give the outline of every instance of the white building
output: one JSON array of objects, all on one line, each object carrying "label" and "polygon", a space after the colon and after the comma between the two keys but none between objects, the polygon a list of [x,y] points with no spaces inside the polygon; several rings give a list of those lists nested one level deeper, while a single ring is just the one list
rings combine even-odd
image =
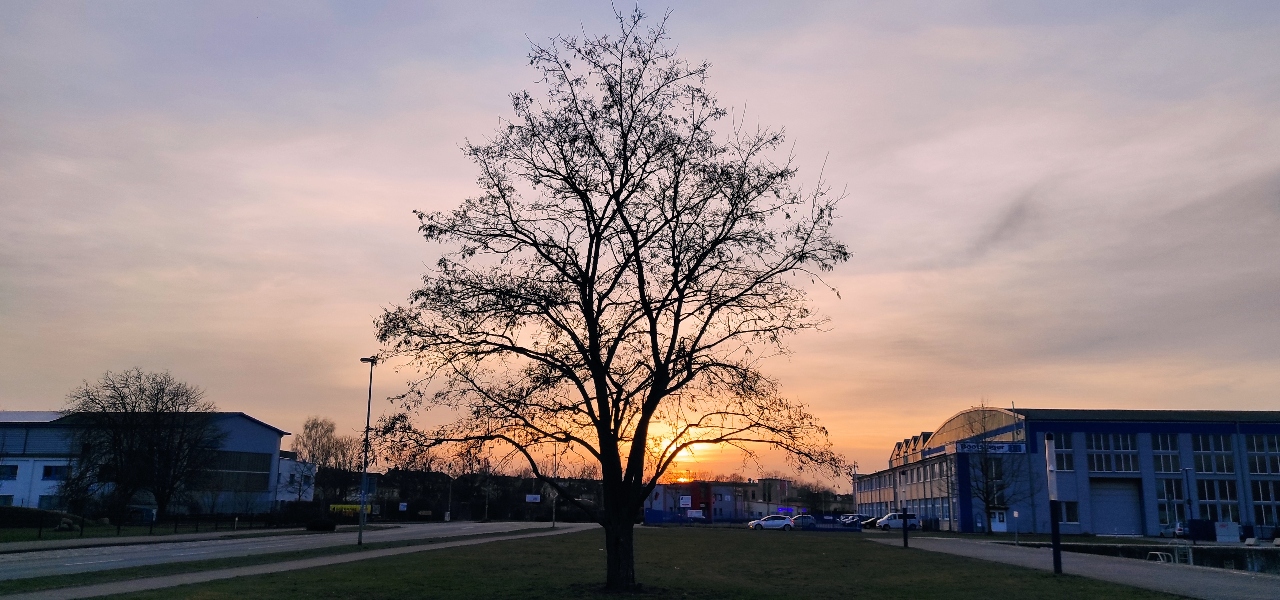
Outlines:
[{"label": "white building", "polygon": [[[186,503],[175,504],[174,509],[212,513],[261,513],[270,511],[276,503],[282,465],[300,476],[300,466],[280,460],[281,437],[291,434],[239,412],[219,412],[214,415],[215,422],[225,435],[221,446],[206,469],[209,477],[204,489],[190,493]],[[61,503],[57,490],[78,453],[72,448],[74,427],[63,413],[50,411],[0,411],[0,506],[18,506],[36,508],[57,508]]]}]

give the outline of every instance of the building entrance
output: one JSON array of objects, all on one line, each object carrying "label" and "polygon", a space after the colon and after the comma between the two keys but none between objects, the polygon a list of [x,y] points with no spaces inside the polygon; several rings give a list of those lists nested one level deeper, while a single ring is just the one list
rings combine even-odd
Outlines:
[{"label": "building entrance", "polygon": [[1003,533],[1008,531],[1006,516],[1007,511],[1001,510],[994,510],[989,512],[991,527],[991,531],[995,533]]}]

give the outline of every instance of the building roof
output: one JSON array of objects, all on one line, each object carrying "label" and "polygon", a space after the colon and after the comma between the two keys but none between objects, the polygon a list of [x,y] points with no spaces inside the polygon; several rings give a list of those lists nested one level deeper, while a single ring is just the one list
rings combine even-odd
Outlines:
[{"label": "building roof", "polygon": [[64,416],[60,411],[16,411],[0,410],[0,423],[48,423]]},{"label": "building roof", "polygon": [[[0,424],[33,423],[31,424],[51,423],[65,417],[74,417],[76,413],[68,414],[58,411],[0,411]],[[291,435],[291,433],[273,426],[242,412],[214,412],[215,416],[221,418],[233,418],[238,417],[243,418],[276,432],[281,435]],[[60,425],[76,423],[75,419],[68,419],[68,421]]]},{"label": "building roof", "polygon": [[283,436],[284,435],[293,435],[289,432],[278,428],[246,414],[242,412],[216,412],[215,414],[221,417],[242,417],[276,432]]},{"label": "building roof", "polygon": [[1123,421],[1146,422],[1231,422],[1254,423],[1280,423],[1280,411],[1231,411],[1209,410],[1133,410],[1111,409],[1028,409],[1021,408],[1011,410],[1029,420],[1044,421]]}]

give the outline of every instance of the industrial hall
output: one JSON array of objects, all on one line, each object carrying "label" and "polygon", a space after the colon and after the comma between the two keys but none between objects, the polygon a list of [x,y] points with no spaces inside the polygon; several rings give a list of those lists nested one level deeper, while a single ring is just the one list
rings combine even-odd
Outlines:
[{"label": "industrial hall", "polygon": [[[1272,539],[1280,516],[1280,411],[1021,409],[977,407],[953,415],[932,432],[924,432],[895,444],[885,470],[854,476],[859,513],[880,515],[899,510],[919,515],[923,528],[948,531],[1049,533],[1051,517],[1058,519],[1063,533],[1158,536],[1169,533],[1176,524],[1203,519],[1239,528],[1242,536]],[[1052,434],[1060,514],[1049,515],[1045,434]]]}]

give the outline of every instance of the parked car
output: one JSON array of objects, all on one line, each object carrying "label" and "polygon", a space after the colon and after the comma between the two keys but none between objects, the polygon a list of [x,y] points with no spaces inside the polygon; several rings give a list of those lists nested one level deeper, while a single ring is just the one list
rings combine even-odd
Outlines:
[{"label": "parked car", "polygon": [[810,515],[801,515],[792,517],[792,524],[798,529],[816,529],[818,525],[816,518]]},{"label": "parked car", "polygon": [[1159,535],[1161,537],[1185,537],[1187,532],[1183,523],[1179,521],[1172,524],[1162,526]]},{"label": "parked car", "polygon": [[905,516],[907,528],[913,530],[920,528],[920,522],[915,513],[890,513],[876,521],[876,526],[881,529],[886,531],[892,529],[902,529]]},{"label": "parked car", "polygon": [[769,515],[760,519],[749,522],[748,527],[755,530],[770,529],[779,529],[788,531],[794,528],[792,519],[783,515]]},{"label": "parked car", "polygon": [[864,520],[863,520],[861,524],[864,529],[871,528],[875,528],[879,517],[872,516]]},{"label": "parked car", "polygon": [[845,514],[838,517],[838,522],[842,525],[846,527],[861,526],[863,522],[869,519],[876,519],[870,515],[856,514]]}]

